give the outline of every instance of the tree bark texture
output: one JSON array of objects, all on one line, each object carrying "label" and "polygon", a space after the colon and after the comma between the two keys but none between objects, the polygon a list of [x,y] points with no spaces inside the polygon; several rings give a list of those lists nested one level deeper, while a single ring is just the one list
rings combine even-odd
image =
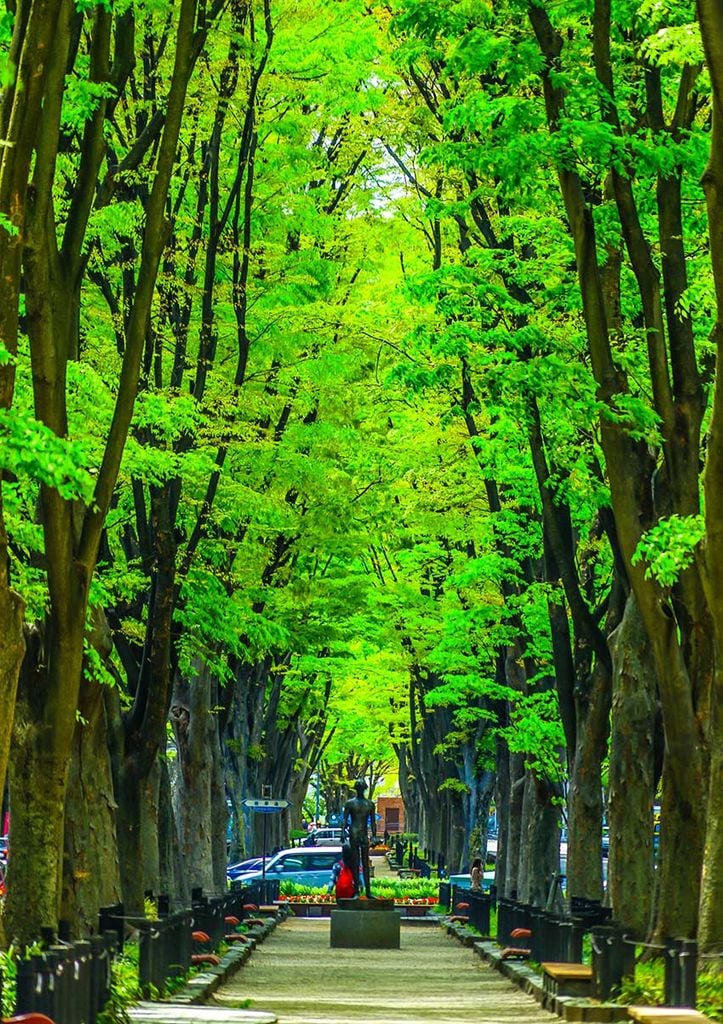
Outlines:
[{"label": "tree bark texture", "polygon": [[698,0],[697,7],[702,39],[712,86],[713,110],[709,161],[703,179],[707,206],[711,259],[716,298],[716,320],[713,331],[716,354],[717,371],[708,441],[708,451],[704,477],[706,532],[703,555],[704,567],[704,584],[713,622],[716,662],[711,703],[709,739],[711,766],[703,872],[701,881],[699,943],[704,950],[720,950],[723,946],[723,790],[721,783],[723,775],[723,277],[723,10],[717,0]]},{"label": "tree bark texture", "polygon": [[159,761],[158,832],[159,876],[159,893],[168,894],[176,905],[187,906],[190,900],[190,887],[181,856],[173,804],[172,784],[168,755],[164,752]]},{"label": "tree bark texture", "polygon": [[606,665],[598,661],[592,675],[589,686],[576,696],[576,743],[568,793],[568,827],[567,890],[569,894],[590,899],[601,899],[603,890],[601,843],[603,806],[602,763],[606,755],[611,697],[611,676]]},{"label": "tree bark texture", "polygon": [[501,894],[512,897],[519,897],[522,883],[520,869],[522,842],[523,804],[526,774],[523,755],[516,753],[509,756],[509,783],[510,787],[505,880],[506,884],[505,890],[498,890]]},{"label": "tree bark texture", "polygon": [[656,682],[651,650],[635,597],[630,594],[622,621],[610,638],[614,664],[608,810],[610,841],[608,868],[608,891],[615,918],[636,937],[645,937],[651,924],[653,905],[653,822],[652,807],[655,796],[654,736],[656,708]]},{"label": "tree bark texture", "polygon": [[497,853],[495,863],[495,884],[497,891],[500,895],[506,895],[508,891],[507,882],[507,853],[509,845],[510,825],[510,802],[511,790],[510,767],[510,754],[506,741],[499,735],[496,741],[496,777],[494,799],[496,812],[497,832]]},{"label": "tree bark texture", "polygon": [[23,853],[12,860],[9,891],[5,913],[8,934],[25,940],[38,936],[41,927],[56,927],[60,909],[65,798],[70,756],[75,729],[75,713],[82,666],[85,604],[77,593],[71,593],[60,616],[50,613],[45,631],[35,630],[27,650],[19,683],[14,729],[10,795],[14,847]]},{"label": "tree bark texture", "polygon": [[212,792],[215,770],[214,746],[219,742],[216,718],[211,709],[217,704],[216,681],[205,664],[196,661],[196,676],[191,679],[176,677],[170,712],[179,762],[179,769],[174,802],[179,844],[184,870],[191,888],[200,887],[207,893],[216,892],[213,868],[214,859],[213,810]]},{"label": "tree bark texture", "polygon": [[0,793],[4,792],[6,780],[14,713],[19,677],[25,650],[25,643],[23,631],[24,604],[19,595],[15,594],[7,584],[7,552],[4,540],[0,535],[0,629],[4,641],[0,645],[0,706],[4,710],[0,720]]},{"label": "tree bark texture", "polygon": [[549,781],[536,775],[533,771],[528,769],[525,776],[522,805],[521,838],[518,879],[518,900],[543,908],[547,905],[548,895],[554,874],[559,871],[559,855],[560,833],[559,823],[560,811],[555,802],[559,795]]},{"label": "tree bark texture", "polygon": [[107,728],[102,684],[85,678],[81,686],[78,721],[75,728],[66,802],[63,879],[61,917],[70,924],[72,936],[80,938],[97,931],[97,912],[99,907],[117,902],[121,897],[116,830],[116,807],[107,739]]}]

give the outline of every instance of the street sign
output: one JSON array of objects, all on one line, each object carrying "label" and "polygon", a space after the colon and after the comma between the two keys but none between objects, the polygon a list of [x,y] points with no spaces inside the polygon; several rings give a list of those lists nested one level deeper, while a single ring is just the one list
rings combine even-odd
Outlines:
[{"label": "street sign", "polygon": [[269,799],[247,798],[242,800],[242,805],[248,809],[260,812],[270,813],[279,812],[290,806],[290,801],[283,799]]}]

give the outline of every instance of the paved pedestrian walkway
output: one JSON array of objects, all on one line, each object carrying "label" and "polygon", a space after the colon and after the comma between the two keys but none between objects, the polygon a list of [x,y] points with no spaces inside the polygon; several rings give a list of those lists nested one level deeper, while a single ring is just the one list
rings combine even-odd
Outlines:
[{"label": "paved pedestrian walkway", "polygon": [[419,1021],[451,1024],[550,1024],[558,1019],[540,1008],[533,998],[520,992],[516,987],[438,927],[402,926],[400,950],[358,950],[330,949],[329,920],[289,919],[258,949],[233,979],[217,991],[214,998],[221,1005],[273,1011],[281,1024],[412,1024]]}]

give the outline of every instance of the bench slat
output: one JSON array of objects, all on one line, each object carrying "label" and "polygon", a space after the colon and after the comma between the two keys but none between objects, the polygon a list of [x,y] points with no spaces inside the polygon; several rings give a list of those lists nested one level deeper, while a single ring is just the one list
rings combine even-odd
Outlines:
[{"label": "bench slat", "polygon": [[629,1006],[628,1011],[629,1016],[642,1024],[688,1024],[710,1024],[710,1020],[697,1010],[675,1007],[643,1006]]},{"label": "bench slat", "polygon": [[548,975],[558,981],[571,980],[579,980],[592,979],[592,968],[587,965],[571,963],[547,962],[541,964],[543,971]]}]

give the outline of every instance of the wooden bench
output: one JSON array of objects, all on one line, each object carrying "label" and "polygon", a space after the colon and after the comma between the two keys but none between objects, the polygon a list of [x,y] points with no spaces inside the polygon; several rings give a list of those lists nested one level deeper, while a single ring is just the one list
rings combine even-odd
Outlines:
[{"label": "wooden bench", "polygon": [[592,979],[592,968],[587,965],[570,963],[546,962],[541,964],[543,972],[543,991],[550,996],[580,996],[585,997],[591,995]]},{"label": "wooden bench", "polygon": [[413,878],[417,877],[420,873],[420,869],[410,868],[400,868],[398,871],[398,876],[400,879],[409,878]]},{"label": "wooden bench", "polygon": [[643,1024],[711,1024],[710,1019],[693,1009],[674,1007],[646,1006],[629,1006],[628,1013],[630,1018]]}]

